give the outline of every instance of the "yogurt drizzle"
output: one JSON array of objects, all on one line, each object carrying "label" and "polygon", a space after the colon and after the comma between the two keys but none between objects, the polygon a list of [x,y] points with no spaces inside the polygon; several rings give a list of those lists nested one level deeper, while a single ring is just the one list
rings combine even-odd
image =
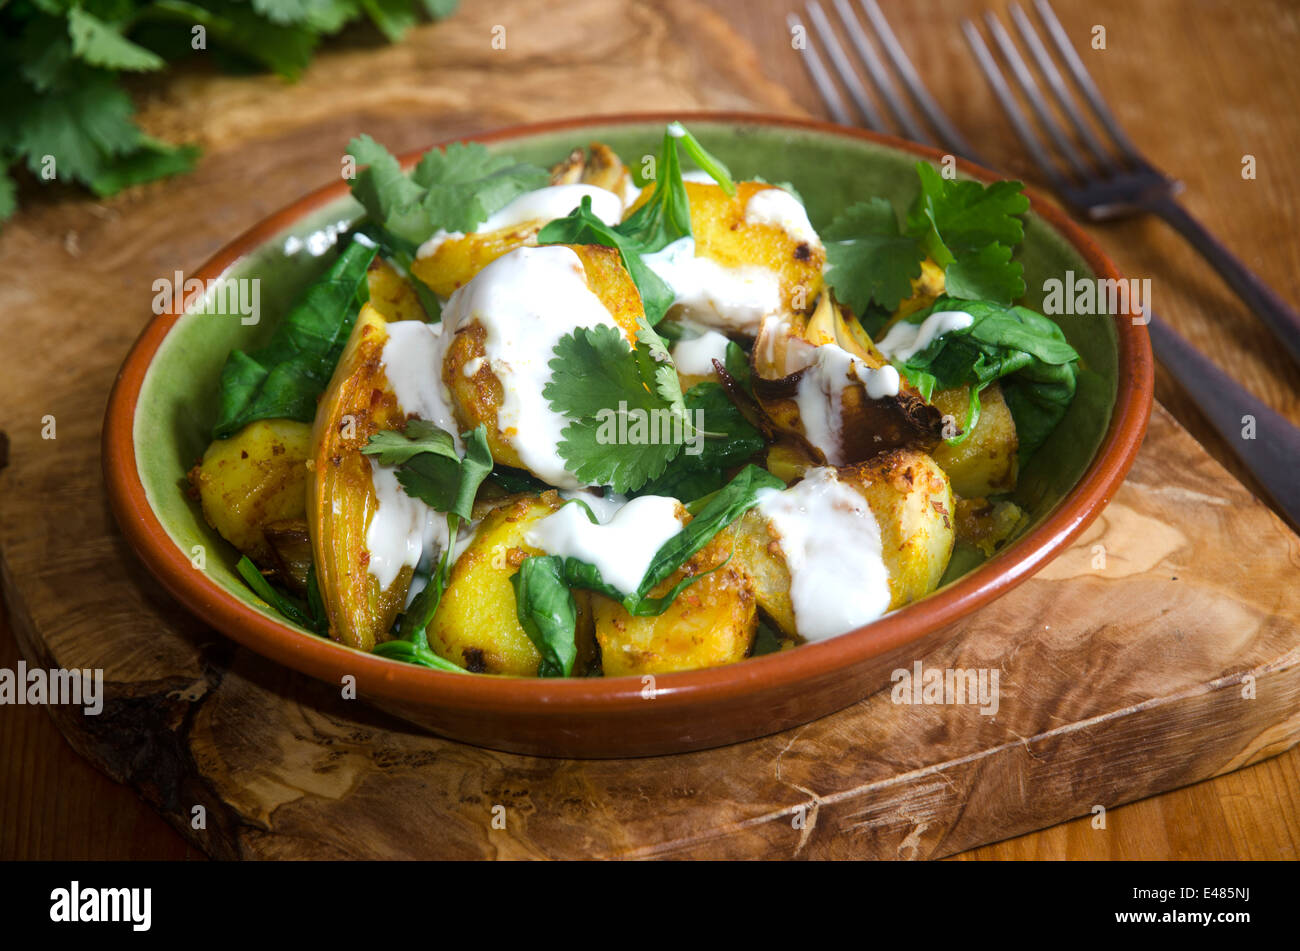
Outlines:
[{"label": "yogurt drizzle", "polygon": [[524,465],[542,480],[561,488],[578,488],[583,484],[566,468],[557,448],[568,420],[552,410],[542,391],[552,378],[550,363],[556,343],[575,329],[602,325],[620,329],[600,299],[587,286],[583,264],[572,249],[557,244],[539,247],[521,247],[488,264],[474,279],[454,292],[443,311],[444,334],[454,334],[476,322],[485,330],[485,359],[502,386],[503,399],[498,411],[498,427],[505,441],[515,449]]},{"label": "yogurt drizzle", "polygon": [[883,560],[880,526],[863,497],[851,487],[840,482],[833,468],[810,469],[804,479],[788,490],[763,489],[758,492],[758,507],[778,536],[778,544],[791,575],[791,597],[798,634],[810,641],[834,637],[877,619],[888,611],[890,603],[889,577]]},{"label": "yogurt drizzle", "polygon": [[659,548],[682,529],[683,521],[679,515],[680,503],[672,497],[647,495],[638,497],[617,508],[612,514],[594,511],[601,523],[592,523],[582,505],[568,504],[539,522],[526,533],[526,542],[553,555],[574,558],[592,565],[599,570],[602,580],[628,595],[636,591]]},{"label": "yogurt drizzle", "polygon": [[968,328],[973,324],[974,318],[968,313],[960,311],[941,311],[930,314],[919,325],[900,319],[877,344],[877,348],[889,359],[903,362],[925,349],[936,339],[947,333]]}]

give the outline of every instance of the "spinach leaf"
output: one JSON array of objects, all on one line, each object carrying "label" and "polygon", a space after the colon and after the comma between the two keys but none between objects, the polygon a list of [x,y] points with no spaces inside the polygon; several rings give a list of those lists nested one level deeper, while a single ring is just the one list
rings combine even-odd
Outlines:
[{"label": "spinach leaf", "polygon": [[377,644],[372,652],[378,656],[439,670],[458,673],[468,673],[465,669],[433,652],[428,646],[401,639],[396,639]]},{"label": "spinach leaf", "polygon": [[317,399],[327,386],[362,305],[368,300],[367,271],[376,249],[357,239],[348,245],[320,280],[311,285],[280,323],[266,346],[249,354],[241,350],[232,350],[221,373],[218,420],[214,428],[214,438],[227,438],[252,421],[282,417],[310,423],[315,417]]},{"label": "spinach leaf", "polygon": [[309,598],[307,603],[271,584],[248,556],[242,556],[236,566],[237,572],[254,592],[289,621],[322,636],[328,632],[328,624],[315,583],[314,568],[309,570],[308,589]]},{"label": "spinach leaf", "polygon": [[566,677],[571,675],[577,652],[575,637],[577,609],[572,593],[565,579],[562,559],[556,556],[533,556],[525,558],[511,580],[516,596],[518,621],[542,656],[537,675],[544,677]]},{"label": "spinach leaf", "polygon": [[978,417],[978,392],[995,380],[1001,380],[1004,396],[1017,427],[1020,460],[1025,461],[1057,426],[1073,399],[1078,369],[1078,356],[1054,321],[1023,306],[1008,307],[992,301],[963,301],[941,296],[932,306],[907,318],[916,324],[932,313],[947,310],[965,311],[975,319],[970,327],[943,334],[923,350],[894,365],[928,398],[931,391],[969,385],[973,392],[968,429]]}]

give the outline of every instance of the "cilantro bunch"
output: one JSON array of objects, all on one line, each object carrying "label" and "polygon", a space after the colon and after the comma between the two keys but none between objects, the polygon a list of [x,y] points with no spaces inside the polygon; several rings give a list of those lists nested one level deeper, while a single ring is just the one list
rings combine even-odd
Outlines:
[{"label": "cilantro bunch", "polygon": [[103,198],[130,186],[190,170],[198,158],[198,149],[189,145],[174,146],[148,136],[135,124],[133,103],[122,83],[122,76],[160,72],[173,62],[211,54],[224,69],[266,69],[292,80],[302,72],[322,39],[361,19],[368,20],[391,41],[399,40],[423,15],[441,19],[455,10],[456,0],[11,0],[0,3],[0,210],[0,221],[12,215],[17,206],[16,170],[23,167],[38,181],[76,182]]},{"label": "cilantro bunch", "polygon": [[921,189],[901,224],[890,201],[878,197],[849,206],[823,233],[828,265],[827,280],[837,298],[861,317],[870,332],[875,329],[868,315],[892,312],[911,292],[911,282],[921,275],[921,263],[929,256],[944,271],[947,296],[963,300],[986,300],[1008,305],[1024,294],[1023,267],[1011,257],[1025,234],[1020,218],[1030,207],[1020,182],[1002,181],[986,186],[974,181],[945,179],[926,161],[916,165]]}]

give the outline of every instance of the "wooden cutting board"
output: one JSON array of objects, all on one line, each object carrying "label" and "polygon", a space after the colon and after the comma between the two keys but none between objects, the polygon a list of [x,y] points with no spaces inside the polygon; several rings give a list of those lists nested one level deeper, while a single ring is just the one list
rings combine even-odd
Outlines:
[{"label": "wooden cutting board", "polygon": [[[133,785],[188,837],[214,857],[523,857],[528,856],[939,857],[1203,779],[1281,752],[1300,739],[1300,540],[1224,471],[1158,406],[1133,473],[1097,523],[1068,552],[1008,596],[951,629],[952,640],[924,660],[926,667],[997,669],[1001,691],[995,717],[968,706],[898,704],[887,691],[800,729],[724,749],[650,760],[568,762],[502,754],[431,738],[324,685],[273,665],[212,632],[163,593],[124,545],[108,511],[99,474],[98,437],[104,402],[117,365],[147,318],[151,282],[159,275],[196,267],[227,239],[335,173],[346,139],[364,128],[397,149],[511,121],[632,108],[739,108],[797,112],[718,17],[687,1],[629,4],[575,0],[563,19],[545,17],[522,2],[467,9],[400,47],[332,52],[296,86],[259,99],[276,81],[184,76],[144,110],[150,131],[203,141],[209,152],[197,174],[97,206],[60,194],[38,195],[0,236],[0,304],[13,322],[0,392],[10,451],[0,478],[0,575],[21,646],[30,665],[104,668],[108,701],[100,717],[51,706],[54,719],[78,750],[115,778]],[[498,22],[509,26],[500,64],[483,65],[482,52]]]}]

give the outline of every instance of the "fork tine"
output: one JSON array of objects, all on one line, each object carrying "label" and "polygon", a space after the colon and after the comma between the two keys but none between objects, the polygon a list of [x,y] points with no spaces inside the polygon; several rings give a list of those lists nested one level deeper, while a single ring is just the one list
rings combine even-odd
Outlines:
[{"label": "fork tine", "polygon": [[880,9],[876,0],[858,0],[905,88],[932,127],[937,131],[944,146],[978,164],[985,164],[938,105],[929,92]]},{"label": "fork tine", "polygon": [[869,128],[879,132],[887,131],[883,119],[867,95],[866,90],[839,42],[818,0],[807,0],[806,9],[816,32],[832,63]]},{"label": "fork tine", "polygon": [[1117,170],[1114,160],[1084,117],[1042,40],[1020,5],[1013,0],[1009,7],[1011,16],[1024,43],[1028,48],[1040,72],[1044,77],[1058,104],[1069,120],[1079,136],[1087,145],[1098,163],[1106,173],[1113,173]]},{"label": "fork tine", "polygon": [[1077,150],[1069,140],[1060,124],[1051,113],[1050,107],[1035,79],[1001,22],[992,12],[985,13],[985,22],[1013,77],[1042,128],[1079,178],[1086,181],[1090,176],[1090,172],[1077,157]]},{"label": "fork tine", "polygon": [[1034,0],[1037,11],[1063,58],[1073,78],[1099,120],[1119,148],[1134,165],[1145,166],[1145,161],[1119,125],[1117,120],[1105,102],[1078,54],[1071,43],[1062,25],[1047,0]]},{"label": "fork tine", "polygon": [[[807,41],[800,53],[811,79],[836,122],[842,125],[852,125],[853,121],[840,94],[815,48]],[[797,28],[807,37],[807,30],[800,18],[792,12],[787,14],[786,21],[792,32]]]},{"label": "fork tine", "polygon": [[933,139],[918,123],[897,91],[879,57],[847,0],[832,0],[840,18],[847,30],[851,42],[873,82],[878,96],[884,101],[890,112],[907,136],[912,140],[933,145]]},{"label": "fork tine", "polygon": [[1069,186],[1028,123],[1027,119],[1014,97],[991,53],[973,22],[963,18],[962,29],[980,68],[1012,124],[1018,136],[1053,185],[1064,192]]}]

